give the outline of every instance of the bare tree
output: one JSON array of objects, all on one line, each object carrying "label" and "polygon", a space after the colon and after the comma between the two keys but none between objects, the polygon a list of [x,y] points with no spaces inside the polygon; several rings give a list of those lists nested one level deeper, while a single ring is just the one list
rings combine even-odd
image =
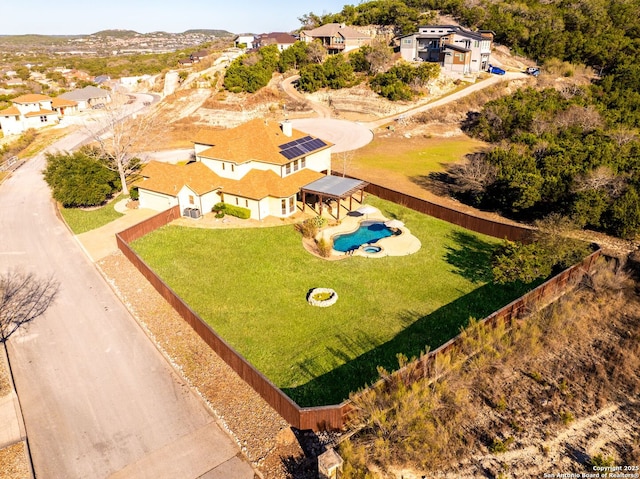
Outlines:
[{"label": "bare tree", "polygon": [[10,270],[0,276],[0,342],[6,343],[9,337],[23,325],[42,315],[53,302],[59,290],[59,284],[53,277],[39,278],[32,273],[27,273],[15,270]]},{"label": "bare tree", "polygon": [[615,174],[608,166],[600,166],[595,169],[575,177],[572,191],[579,192],[594,190],[603,190],[612,198],[618,198],[623,194],[627,186],[626,178]]},{"label": "bare tree", "polygon": [[342,170],[342,176],[344,177],[346,176],[346,172],[348,168],[351,164],[354,158],[354,151],[345,151],[336,154],[335,157],[337,161],[341,166]]},{"label": "bare tree", "polygon": [[386,71],[391,63],[392,63],[393,53],[392,49],[388,46],[384,38],[379,38],[374,40],[365,56],[370,65],[370,73],[374,75]]},{"label": "bare tree", "polygon": [[460,192],[466,192],[477,195],[484,192],[488,186],[494,182],[496,177],[496,171],[495,167],[486,161],[482,154],[470,154],[467,162],[454,164],[449,167],[447,172]]},{"label": "bare tree", "polygon": [[105,105],[101,117],[92,125],[84,125],[95,147],[90,150],[110,169],[119,173],[123,194],[127,195],[129,191],[126,179],[135,171],[139,163],[136,154],[144,150],[152,145],[157,134],[156,125],[156,117],[151,114],[142,114],[135,111],[129,96],[121,94],[115,94],[112,102]]}]

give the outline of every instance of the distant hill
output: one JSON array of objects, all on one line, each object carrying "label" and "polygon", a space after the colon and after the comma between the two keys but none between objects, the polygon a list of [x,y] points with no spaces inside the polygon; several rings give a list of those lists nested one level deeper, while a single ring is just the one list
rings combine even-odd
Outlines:
[{"label": "distant hill", "polygon": [[230,32],[225,30],[209,29],[190,29],[182,33],[186,34],[199,34],[214,35],[218,37],[234,36],[234,34]]},{"label": "distant hill", "polygon": [[104,30],[91,34],[91,36],[105,37],[126,38],[130,37],[139,36],[141,33],[131,30],[108,29],[110,30]]}]

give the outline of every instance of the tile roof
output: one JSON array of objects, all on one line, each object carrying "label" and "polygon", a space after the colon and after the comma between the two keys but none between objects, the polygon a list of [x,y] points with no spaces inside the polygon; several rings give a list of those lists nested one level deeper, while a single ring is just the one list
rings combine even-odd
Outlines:
[{"label": "tile roof", "polygon": [[339,34],[345,38],[370,38],[370,36],[358,31],[353,28],[336,23],[330,23],[321,26],[315,29],[303,31],[306,36],[317,37],[331,37]]},{"label": "tile roof", "polygon": [[145,179],[136,181],[134,185],[147,190],[174,196],[178,194],[182,187],[186,185],[197,194],[200,195],[213,191],[221,187],[225,181],[200,162],[195,162],[184,165],[177,165],[153,161],[151,161],[143,167],[141,174]]},{"label": "tile roof", "polygon": [[269,196],[283,198],[294,195],[304,186],[324,176],[323,174],[309,169],[305,169],[281,179],[274,171],[253,170],[248,173],[240,180],[234,180],[220,177],[201,162],[194,162],[187,165],[176,165],[150,161],[142,170],[141,175],[147,179],[138,180],[133,184],[140,188],[172,196],[176,196],[183,186],[187,186],[197,194],[200,195],[219,189],[224,193],[254,200],[259,200]]},{"label": "tile roof", "polygon": [[44,101],[50,101],[53,99],[45,95],[37,94],[28,94],[19,96],[11,100],[14,103],[38,103]]},{"label": "tile roof", "polygon": [[257,37],[260,42],[261,43],[266,45],[275,43],[280,44],[292,44],[296,42],[296,38],[291,35],[287,33],[281,32],[273,32],[269,33],[262,34]]},{"label": "tile roof", "polygon": [[[284,165],[291,161],[281,154],[279,146],[284,144],[310,135],[293,129],[290,137],[285,135],[277,122],[266,122],[262,119],[254,119],[235,128],[223,130],[200,130],[193,143],[212,146],[197,155],[207,158],[224,160],[240,164],[252,160],[259,161],[271,164]],[[317,152],[333,145],[325,140],[326,147],[316,150]]]},{"label": "tile roof", "polygon": [[271,196],[278,198],[285,198],[295,194],[304,186],[324,176],[323,174],[309,169],[304,169],[291,175],[282,178],[274,172],[270,170],[261,170],[253,169],[240,180],[228,180],[227,184],[222,188],[222,192],[251,199],[258,200]]},{"label": "tile roof", "polygon": [[27,117],[33,117],[44,116],[57,115],[57,113],[53,111],[49,110],[41,109],[40,110],[26,113],[24,116]]},{"label": "tile roof", "polygon": [[20,116],[21,114],[17,107],[13,106],[10,107],[3,110],[0,110],[0,116]]},{"label": "tile roof", "polygon": [[63,107],[70,106],[68,107],[76,106],[79,104],[75,101],[57,97],[56,97],[52,99],[52,107],[54,108]]}]

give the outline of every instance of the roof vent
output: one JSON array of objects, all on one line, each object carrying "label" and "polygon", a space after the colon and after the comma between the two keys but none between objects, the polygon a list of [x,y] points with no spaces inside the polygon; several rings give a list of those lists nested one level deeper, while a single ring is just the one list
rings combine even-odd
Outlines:
[{"label": "roof vent", "polygon": [[292,137],[292,125],[290,121],[288,120],[284,120],[281,124],[281,128],[284,135],[288,137]]}]

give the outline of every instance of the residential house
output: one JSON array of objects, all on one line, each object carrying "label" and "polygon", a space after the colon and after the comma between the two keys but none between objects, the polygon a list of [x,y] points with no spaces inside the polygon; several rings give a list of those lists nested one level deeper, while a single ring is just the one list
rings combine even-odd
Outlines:
[{"label": "residential house", "polygon": [[294,44],[296,41],[295,37],[287,33],[279,32],[273,32],[271,33],[266,33],[259,35],[255,37],[255,48],[259,48],[270,45],[277,45],[278,50],[282,51]]},{"label": "residential house", "polygon": [[111,101],[111,97],[110,92],[104,89],[92,86],[86,86],[86,87],[61,94],[58,98],[77,102],[79,111],[83,111],[91,108],[96,105],[103,105]]},{"label": "residential house", "polygon": [[234,46],[239,48],[252,49],[255,47],[254,43],[255,39],[255,35],[251,34],[239,34],[234,39]]},{"label": "residential house", "polygon": [[490,56],[494,32],[486,31],[473,32],[454,25],[428,25],[419,27],[418,32],[400,37],[400,52],[403,59],[409,61],[421,61],[438,62],[444,70],[466,74],[475,73],[486,70],[490,62]]},{"label": "residential house", "polygon": [[261,220],[269,216],[284,218],[295,214],[297,201],[302,188],[328,175],[331,167],[331,143],[293,129],[289,120],[279,124],[261,119],[256,119],[235,128],[224,130],[205,130],[198,133],[194,141],[195,162],[184,165],[174,165],[151,162],[144,167],[141,173],[143,179],[136,182],[139,192],[140,207],[163,210],[178,204],[184,213],[189,208],[207,214],[216,203],[222,202],[250,209],[252,219]]},{"label": "residential house", "polygon": [[300,39],[308,43],[319,40],[328,51],[331,54],[347,52],[370,44],[372,39],[369,35],[361,32],[351,27],[336,23],[330,23],[311,30],[304,30],[300,32]]},{"label": "residential house", "polygon": [[[54,101],[56,100],[44,95],[38,94],[26,94],[13,99],[11,107],[0,111],[0,128],[5,135],[19,134],[31,128],[36,129],[59,123],[59,112],[54,111]],[[56,102],[56,109],[63,106]]]}]

